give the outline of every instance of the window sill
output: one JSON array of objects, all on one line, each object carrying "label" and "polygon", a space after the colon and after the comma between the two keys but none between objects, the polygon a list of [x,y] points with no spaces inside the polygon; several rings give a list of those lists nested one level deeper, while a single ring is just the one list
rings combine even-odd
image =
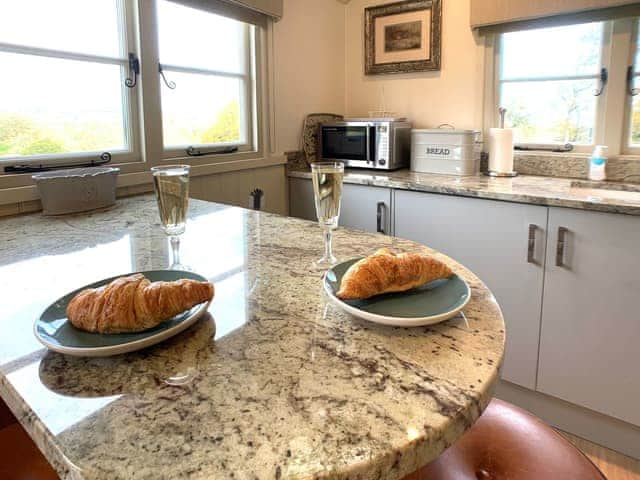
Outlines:
[{"label": "window sill", "polygon": [[[286,164],[287,160],[285,156],[281,155],[276,155],[264,158],[242,159],[236,159],[201,165],[192,165],[190,175],[195,177],[200,176],[212,175],[236,171],[255,169]],[[36,186],[32,184],[18,187],[3,187],[2,182],[2,177],[0,177],[0,205],[6,205],[39,200],[39,197]],[[144,171],[133,172],[129,173],[121,173],[118,177],[117,188],[129,187],[133,187],[152,183],[152,177],[146,165]],[[169,159],[156,164],[158,165],[165,164],[175,163],[175,159]]]}]

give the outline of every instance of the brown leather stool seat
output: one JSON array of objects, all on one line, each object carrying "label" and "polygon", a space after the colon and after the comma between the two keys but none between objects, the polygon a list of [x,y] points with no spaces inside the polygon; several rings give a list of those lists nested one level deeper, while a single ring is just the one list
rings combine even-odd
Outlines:
[{"label": "brown leather stool seat", "polygon": [[59,480],[58,476],[26,432],[15,419],[4,403],[0,399],[0,479],[5,480]]},{"label": "brown leather stool seat", "polygon": [[404,480],[604,480],[607,479],[588,458],[553,429],[529,413],[508,403],[494,399],[474,425],[464,434],[462,438],[444,452],[440,457],[421,469],[408,476]]}]

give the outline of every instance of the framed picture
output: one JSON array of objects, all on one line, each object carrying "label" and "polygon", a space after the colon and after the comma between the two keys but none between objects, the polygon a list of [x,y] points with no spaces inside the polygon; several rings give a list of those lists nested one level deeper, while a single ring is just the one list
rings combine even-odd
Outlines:
[{"label": "framed picture", "polygon": [[439,70],[441,61],[441,0],[407,0],[399,2],[365,8],[365,75],[380,74],[405,73]]}]

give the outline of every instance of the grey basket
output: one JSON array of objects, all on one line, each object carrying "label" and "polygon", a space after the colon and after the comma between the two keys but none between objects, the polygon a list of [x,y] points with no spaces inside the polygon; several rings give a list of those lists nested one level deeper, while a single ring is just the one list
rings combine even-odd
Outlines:
[{"label": "grey basket", "polygon": [[120,168],[106,167],[88,167],[39,173],[32,176],[36,183],[42,203],[43,215],[60,215],[93,210],[110,206],[114,204],[116,199],[115,193],[117,177]]}]

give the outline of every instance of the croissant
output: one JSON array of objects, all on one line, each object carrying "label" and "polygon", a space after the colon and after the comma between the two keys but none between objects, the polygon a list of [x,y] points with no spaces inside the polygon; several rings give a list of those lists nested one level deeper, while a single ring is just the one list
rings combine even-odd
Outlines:
[{"label": "croissant", "polygon": [[184,279],[168,282],[151,282],[140,273],[116,279],[108,284],[98,288],[85,289],[76,295],[69,303],[66,311],[68,319],[75,327],[89,332],[110,333],[139,332],[153,327],[196,305],[212,299],[214,294],[214,288],[211,283]]},{"label": "croissant", "polygon": [[453,274],[452,270],[444,263],[434,258],[424,254],[408,253],[397,254],[386,248],[377,250],[374,254],[359,261],[352,265],[343,276],[337,297],[345,300],[352,299],[365,299],[379,294],[405,291],[439,279],[450,278]]}]

